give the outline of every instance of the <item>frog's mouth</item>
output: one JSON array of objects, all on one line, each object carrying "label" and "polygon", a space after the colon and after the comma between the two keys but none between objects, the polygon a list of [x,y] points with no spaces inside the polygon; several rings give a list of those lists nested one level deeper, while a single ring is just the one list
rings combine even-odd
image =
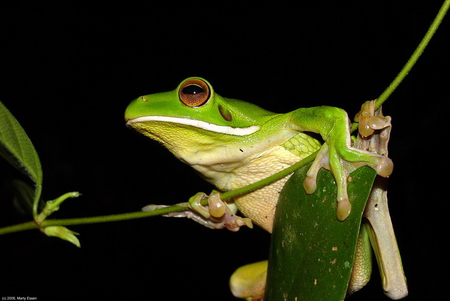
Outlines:
[{"label": "frog's mouth", "polygon": [[199,120],[184,118],[173,117],[165,116],[141,116],[127,121],[127,126],[132,126],[133,124],[140,123],[150,122],[154,121],[159,122],[166,122],[180,124],[194,127],[202,129],[207,131],[229,135],[240,136],[244,136],[252,134],[256,132],[260,129],[260,126],[253,126],[242,128],[238,128],[227,126],[218,125]]}]

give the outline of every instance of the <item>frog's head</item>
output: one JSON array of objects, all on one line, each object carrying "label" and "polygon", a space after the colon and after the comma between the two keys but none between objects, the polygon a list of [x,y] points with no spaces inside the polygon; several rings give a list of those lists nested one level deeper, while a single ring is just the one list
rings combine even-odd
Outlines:
[{"label": "frog's head", "polygon": [[259,131],[261,124],[274,114],[255,105],[238,100],[224,98],[217,94],[209,82],[199,77],[191,77],[182,81],[176,89],[171,91],[141,96],[130,103],[125,112],[125,118],[128,126],[149,137],[160,142],[170,150],[178,157],[182,157],[183,153],[195,150],[209,148],[222,144],[242,141],[244,137],[251,135]]}]

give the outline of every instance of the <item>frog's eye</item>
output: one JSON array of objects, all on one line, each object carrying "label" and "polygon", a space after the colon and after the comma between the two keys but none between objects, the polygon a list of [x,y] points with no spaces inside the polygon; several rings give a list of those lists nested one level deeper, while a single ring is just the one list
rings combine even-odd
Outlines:
[{"label": "frog's eye", "polygon": [[198,79],[189,79],[182,84],[179,90],[179,98],[181,102],[185,105],[192,107],[198,107],[203,105],[207,103],[210,97],[210,89],[208,85],[205,81]]}]

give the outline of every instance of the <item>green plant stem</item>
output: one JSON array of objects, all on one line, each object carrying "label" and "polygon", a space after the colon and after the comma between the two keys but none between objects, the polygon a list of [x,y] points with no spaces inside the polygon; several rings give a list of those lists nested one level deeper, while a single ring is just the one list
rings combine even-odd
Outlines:
[{"label": "green plant stem", "polygon": [[[390,96],[396,89],[408,74],[418,60],[421,55],[429,43],[445,16],[450,6],[450,0],[445,0],[438,13],[429,28],[427,32],[411,56],[407,62],[401,70],[390,84],[377,99],[375,109],[378,109]],[[351,132],[353,132],[357,127],[358,123],[352,123]]]},{"label": "green plant stem", "polygon": [[445,0],[434,20],[430,26],[427,32],[405,65],[400,72],[383,93],[378,97],[376,104],[376,108],[382,105],[387,98],[391,95],[403,80],[418,60],[421,55],[424,51],[444,18],[449,8],[450,4],[450,0]]},{"label": "green plant stem", "polygon": [[34,198],[32,210],[33,214],[33,217],[36,219],[38,216],[38,210],[39,202],[42,190],[42,185],[37,183],[36,184],[35,194]]},{"label": "green plant stem", "polygon": [[0,228],[0,235],[17,232],[28,230],[37,229],[43,228],[51,226],[64,226],[77,225],[110,222],[118,221],[122,221],[166,214],[167,213],[186,210],[188,208],[185,206],[174,205],[176,206],[172,206],[158,209],[153,211],[147,212],[135,212],[112,215],[80,218],[64,219],[45,220],[39,226],[35,221],[31,221],[11,226]]},{"label": "green plant stem", "polygon": [[160,215],[166,214],[172,212],[187,210],[186,206],[175,205],[173,206],[158,209],[148,212],[140,212],[142,211],[135,212],[112,215],[94,217],[80,218],[53,220],[46,220],[41,223],[41,227],[56,226],[65,226],[86,224],[101,223],[107,222],[122,221]]},{"label": "green plant stem", "polygon": [[24,223],[0,228],[0,235],[17,232],[28,230],[37,229],[40,227],[33,221],[30,221]]}]

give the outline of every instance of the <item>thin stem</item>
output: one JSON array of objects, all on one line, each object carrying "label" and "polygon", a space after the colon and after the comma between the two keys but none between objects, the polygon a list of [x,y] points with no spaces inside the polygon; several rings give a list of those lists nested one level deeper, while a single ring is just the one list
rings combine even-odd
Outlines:
[{"label": "thin stem", "polygon": [[172,206],[158,209],[153,211],[147,212],[135,212],[112,215],[92,217],[79,218],[67,219],[63,219],[45,220],[39,226],[35,221],[31,221],[11,226],[0,228],[0,235],[17,232],[28,230],[43,228],[51,226],[65,226],[87,224],[102,223],[107,222],[122,221],[126,220],[142,218],[152,216],[162,215],[167,213],[186,210],[188,208],[185,206],[174,205],[176,206]]},{"label": "thin stem", "polygon": [[[407,62],[391,83],[377,99],[375,109],[378,109],[390,96],[396,89],[408,74],[418,60],[421,55],[429,43],[445,16],[450,6],[450,0],[445,0],[438,13],[429,28],[427,32]],[[355,131],[358,127],[358,123],[354,122],[351,127],[351,132]]]},{"label": "thin stem", "polygon": [[38,216],[38,210],[39,202],[42,190],[42,185],[36,183],[36,188],[35,193],[32,210],[33,214],[33,217],[36,219]]},{"label": "thin stem", "polygon": [[31,221],[24,223],[0,228],[0,235],[17,232],[28,230],[37,229],[39,228],[35,221]]},{"label": "thin stem", "polygon": [[89,224],[109,222],[122,221],[160,215],[166,214],[172,212],[187,210],[186,206],[175,205],[173,206],[158,209],[148,212],[135,212],[103,216],[92,217],[82,218],[64,219],[56,220],[46,220],[41,223],[41,227],[56,226],[67,226],[74,225]]},{"label": "thin stem", "polygon": [[383,93],[378,97],[376,104],[376,108],[380,107],[384,102],[395,90],[407,75],[412,68],[418,60],[421,55],[424,51],[444,18],[449,8],[450,4],[450,0],[446,0],[441,7],[433,22],[430,26],[427,32],[416,49],[400,72]]}]

